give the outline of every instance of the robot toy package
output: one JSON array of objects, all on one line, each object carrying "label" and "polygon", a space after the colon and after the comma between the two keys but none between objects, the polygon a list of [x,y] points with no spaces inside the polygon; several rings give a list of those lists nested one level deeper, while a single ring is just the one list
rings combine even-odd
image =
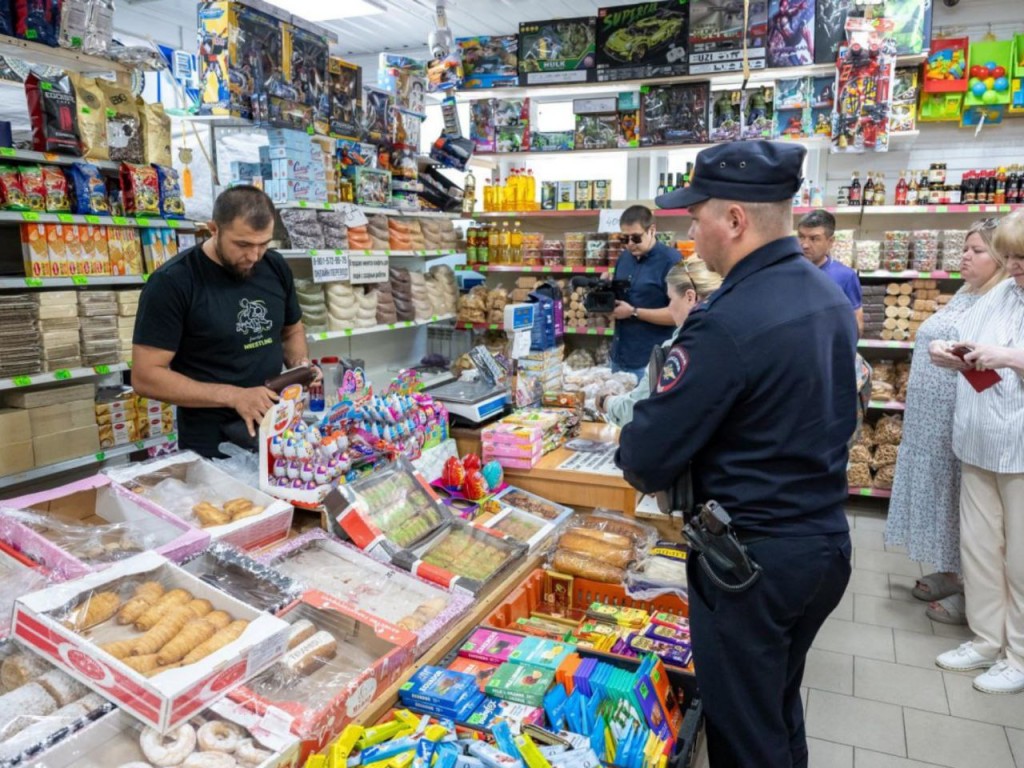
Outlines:
[{"label": "robot toy package", "polygon": [[691,74],[708,74],[718,72],[740,71],[743,67],[744,48],[744,36],[746,36],[748,61],[751,69],[762,69],[766,67],[765,57],[768,26],[768,0],[749,0],[749,11],[744,29],[744,0],[691,0],[690,7],[689,44],[689,69]]},{"label": "robot toy package", "polygon": [[709,82],[698,83],[648,86],[641,86],[641,146],[707,143],[708,136]]},{"label": "robot toy package", "polygon": [[597,81],[628,80],[683,75],[688,73],[688,32],[689,10],[688,0],[671,0],[667,2],[649,2],[599,9],[597,23]]},{"label": "robot toy package", "polygon": [[768,139],[772,137],[774,109],[774,88],[770,86],[754,86],[743,91],[741,102],[741,110],[742,124],[740,138],[746,140]]},{"label": "robot toy package", "polygon": [[767,52],[767,65],[776,68],[810,65],[814,62],[815,0],[771,0],[768,25]]},{"label": "robot toy package", "polygon": [[521,23],[519,29],[519,51],[518,68],[520,85],[560,84],[589,82],[593,79],[596,61],[595,49],[596,41],[596,18],[592,17]]},{"label": "robot toy package", "polygon": [[806,138],[811,134],[812,126],[809,121],[811,78],[790,78],[776,81],[774,110],[775,126],[774,135],[778,138],[801,139]]},{"label": "robot toy package", "polygon": [[361,106],[362,85],[361,68],[340,58],[331,56],[328,63],[328,82],[330,109],[329,127],[332,134],[348,138],[357,138],[359,131],[359,113]]},{"label": "robot toy package", "polygon": [[712,97],[710,138],[711,142],[720,142],[738,140],[741,134],[741,106],[742,92],[738,90],[727,90],[714,93]]},{"label": "robot toy package", "polygon": [[461,51],[463,70],[463,89],[470,89],[514,86],[518,84],[518,35],[504,35],[502,36],[481,36],[466,38],[460,38],[456,41]]},{"label": "robot toy package", "polygon": [[297,27],[286,25],[285,43],[286,63],[285,74],[295,92],[291,100],[307,106],[319,109],[326,115],[328,93],[326,83],[328,69],[329,47],[326,38]]}]

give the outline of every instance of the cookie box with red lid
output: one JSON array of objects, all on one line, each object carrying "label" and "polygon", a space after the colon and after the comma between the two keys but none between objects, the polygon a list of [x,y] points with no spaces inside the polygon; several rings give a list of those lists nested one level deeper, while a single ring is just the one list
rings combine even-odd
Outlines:
[{"label": "cookie box with red lid", "polygon": [[378,562],[359,550],[320,530],[311,530],[255,558],[272,570],[303,585],[342,600],[363,611],[415,633],[418,639],[417,656],[428,650],[467,612],[472,602],[471,597],[461,592],[454,592],[389,565]]},{"label": "cookie box with red lid", "polygon": [[209,585],[156,553],[147,552],[76,580],[54,585],[16,600],[12,634],[16,640],[145,723],[162,732],[170,731],[273,664],[285,652],[288,624]]},{"label": "cookie box with red lid", "polygon": [[382,692],[399,679],[413,663],[416,638],[414,634],[357,609],[341,600],[314,590],[308,592],[281,616],[291,625],[290,648],[282,660],[262,674],[231,692],[230,698],[261,715],[269,728],[280,731],[286,728],[301,739],[301,759],[323,749]]},{"label": "cookie box with red lid", "polygon": [[154,551],[173,561],[179,561],[204,550],[210,544],[210,534],[194,527],[166,512],[152,502],[118,485],[106,476],[98,475],[48,490],[0,501],[0,538],[14,549],[42,565],[55,581],[77,578],[143,552]]},{"label": "cookie box with red lid", "polygon": [[[213,539],[245,550],[265,547],[287,537],[290,530],[294,511],[291,503],[273,497],[238,480],[209,461],[190,451],[170,456],[107,470],[103,473],[119,484],[148,499],[168,513],[208,533]],[[196,508],[205,504],[218,521],[222,512],[226,522],[219,523],[210,518],[197,517]],[[251,504],[232,517],[232,503],[247,499]]]},{"label": "cookie box with red lid", "polygon": [[291,734],[270,732],[251,712],[228,700],[222,700],[164,737],[122,711],[114,711],[101,717],[19,768],[109,768],[113,766],[136,766],[159,765],[182,756],[189,766],[217,768],[232,765],[248,768],[296,768],[299,764],[299,743]]}]

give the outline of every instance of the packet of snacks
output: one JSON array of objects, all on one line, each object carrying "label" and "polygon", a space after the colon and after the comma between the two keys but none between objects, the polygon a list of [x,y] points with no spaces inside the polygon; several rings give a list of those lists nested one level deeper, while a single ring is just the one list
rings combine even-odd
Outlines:
[{"label": "packet of snacks", "polygon": [[45,207],[47,212],[55,213],[70,212],[71,208],[67,180],[64,174],[60,169],[50,166],[42,166],[42,173],[46,197]]},{"label": "packet of snacks", "polygon": [[157,172],[153,167],[125,163],[121,164],[121,185],[125,215],[148,216],[160,216],[160,186]]},{"label": "packet of snacks", "polygon": [[12,167],[0,167],[0,209],[27,211],[28,207],[24,190],[22,186],[20,177],[16,169]]},{"label": "packet of snacks", "polygon": [[40,166],[20,166],[19,172],[22,188],[25,194],[26,204],[29,210],[46,212],[46,186]]},{"label": "packet of snacks", "polygon": [[77,214],[110,215],[110,209],[107,197],[106,185],[97,167],[88,163],[77,162],[73,164],[68,172],[68,177],[72,193],[73,212]]},{"label": "packet of snacks", "polygon": [[178,171],[172,167],[154,164],[153,167],[156,171],[159,181],[161,214],[166,218],[180,219],[184,217],[185,210],[183,197],[181,191]]}]

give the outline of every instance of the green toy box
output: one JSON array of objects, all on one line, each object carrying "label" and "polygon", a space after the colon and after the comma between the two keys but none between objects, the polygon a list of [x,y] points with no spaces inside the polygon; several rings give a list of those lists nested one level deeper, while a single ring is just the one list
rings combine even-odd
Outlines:
[{"label": "green toy box", "polygon": [[[1008,84],[1002,91],[993,87],[992,83],[1004,78],[1008,79],[1012,74],[1014,40],[992,41],[973,42],[970,47],[968,61],[969,86],[965,98],[965,107],[1009,105],[1011,97],[1011,92]],[[1003,75],[989,75],[984,78],[971,74],[976,67],[986,68],[990,65],[998,69]],[[980,80],[988,85],[983,95],[980,90],[976,91],[976,84]]]}]

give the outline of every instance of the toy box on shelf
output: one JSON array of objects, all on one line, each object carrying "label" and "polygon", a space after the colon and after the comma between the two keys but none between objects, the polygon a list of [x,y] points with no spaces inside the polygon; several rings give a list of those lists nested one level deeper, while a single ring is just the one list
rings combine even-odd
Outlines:
[{"label": "toy box on shelf", "polygon": [[232,700],[257,713],[280,723],[301,740],[301,759],[321,750],[370,704],[377,695],[397,680],[413,662],[416,635],[359,610],[341,600],[312,590],[282,614],[292,633],[292,646],[281,661],[230,694]]},{"label": "toy box on shelf", "polygon": [[690,7],[686,0],[671,0],[671,2],[656,4],[650,2],[599,9],[597,21],[597,81],[629,80],[684,75],[688,73],[688,24]]},{"label": "toy box on shelf", "polygon": [[[71,582],[56,585],[17,599],[12,634],[18,641],[162,734],[186,721],[277,660],[286,651],[288,624],[221,592],[154,553],[147,552]],[[156,585],[165,594],[184,595],[166,615],[144,634],[131,625],[116,623],[113,617],[131,596]],[[187,636],[182,630],[190,617],[211,617],[211,622],[203,622],[203,640],[196,645],[193,624]],[[225,619],[213,624],[214,615]],[[144,621],[148,611],[136,620]],[[149,669],[148,675],[135,669]]]},{"label": "toy box on shelf", "polygon": [[708,82],[682,84],[641,86],[641,133],[640,142],[642,146],[706,143],[708,139],[709,94],[710,87]]},{"label": "toy box on shelf", "polygon": [[[98,768],[111,765],[149,765],[148,760],[165,759],[167,755],[175,757],[174,751],[168,752],[161,738],[124,712],[114,711],[95,720],[30,761],[23,763],[24,768]],[[231,760],[248,758],[250,768],[297,768],[299,759],[299,741],[290,734],[271,731],[262,719],[234,702],[221,700],[189,722],[189,727],[204,734],[204,742],[208,744],[209,734],[228,735],[217,746],[231,750]],[[204,757],[221,766],[228,753],[207,749],[198,744],[185,760],[190,764],[204,765]],[[215,724],[227,724],[227,729],[210,727]],[[184,741],[179,746],[188,746]]]},{"label": "toy box on shelf", "polygon": [[1013,59],[1013,66],[1011,86],[1011,99],[1009,110],[1010,114],[1024,114],[1024,34],[1018,34],[1014,36]]},{"label": "toy box on shelf", "polygon": [[558,84],[590,82],[593,78],[596,62],[596,17],[591,17],[574,18],[521,23],[519,27],[518,62],[519,84],[524,85]]},{"label": "toy box on shelf", "polygon": [[893,21],[883,18],[849,18],[846,23],[848,42],[841,50],[836,72],[836,107],[833,113],[831,147],[832,153],[856,153],[888,150],[890,128],[889,111],[891,104],[896,58],[886,46],[886,41],[893,28]]},{"label": "toy box on shelf", "polygon": [[108,567],[117,561],[142,552],[153,551],[177,561],[203,550],[211,543],[209,534],[166,512],[153,502],[117,485],[107,476],[96,476],[34,494],[3,500],[0,504],[0,537],[14,549],[42,565],[56,582],[71,579]]},{"label": "toy box on shelf", "polygon": [[328,61],[328,89],[330,109],[329,126],[331,133],[344,137],[357,137],[359,133],[358,122],[362,96],[362,74],[361,67],[338,57],[331,56]]},{"label": "toy box on shelf", "polygon": [[210,462],[191,452],[182,453],[140,464],[133,464],[104,471],[107,475],[126,488],[151,500],[168,513],[208,532],[212,538],[245,549],[264,547],[286,537],[291,529],[293,510],[290,504],[261,492],[236,479]]},{"label": "toy box on shelf", "polygon": [[371,558],[357,549],[320,530],[313,530],[288,541],[261,556],[260,560],[270,568],[293,578],[308,589],[314,589],[350,604],[362,611],[416,634],[417,638],[417,656],[431,648],[468,609],[473,600],[464,594],[452,592]]},{"label": "toy box on shelf", "polygon": [[456,42],[461,52],[463,67],[463,89],[495,88],[518,85],[518,35],[500,35],[498,36],[480,36],[465,38],[458,38]]},{"label": "toy box on shelf", "polygon": [[732,72],[742,70],[745,56],[751,69],[764,69],[766,65],[766,55],[768,36],[768,0],[749,4],[748,24],[744,30],[743,13],[732,15],[731,10],[711,2],[690,3],[689,35],[689,74],[709,74],[719,72]]},{"label": "toy box on shelf", "polygon": [[1007,107],[1011,102],[1010,79],[1013,73],[1013,39],[1003,41],[980,41],[971,44],[968,59],[968,88],[964,98],[964,113],[961,118],[961,125],[968,126],[976,125],[983,115],[987,123],[999,123]]},{"label": "toy box on shelf", "polygon": [[893,91],[893,99],[890,125],[892,132],[909,132],[916,129],[917,119],[917,107],[919,92],[919,70],[915,67],[897,67]]}]

